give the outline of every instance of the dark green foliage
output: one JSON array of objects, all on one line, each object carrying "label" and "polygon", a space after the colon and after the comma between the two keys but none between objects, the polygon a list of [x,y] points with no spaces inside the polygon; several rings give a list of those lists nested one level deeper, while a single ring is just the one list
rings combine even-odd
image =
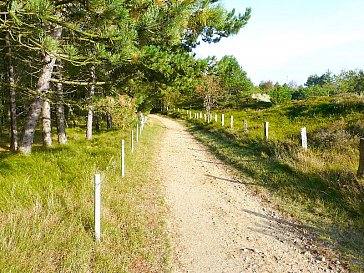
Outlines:
[{"label": "dark green foliage", "polygon": [[332,83],[333,81],[332,73],[329,71],[328,71],[320,76],[316,75],[317,74],[309,76],[305,84],[305,86],[309,87],[312,86],[322,86],[329,83]]},{"label": "dark green foliage", "polygon": [[286,84],[285,83],[282,87],[278,84],[276,84],[273,89],[269,92],[269,94],[273,103],[280,104],[290,101],[292,97],[292,91],[290,87]]},{"label": "dark green foliage", "polygon": [[[56,1],[46,0],[16,1],[9,0],[0,3],[0,30],[2,35],[7,32],[11,34],[18,97],[18,112],[23,113],[19,116],[21,124],[29,106],[38,97],[47,97],[54,103],[63,102],[66,106],[66,112],[72,109],[75,114],[85,114],[94,101],[100,101],[107,96],[116,99],[121,95],[127,95],[135,99],[136,110],[148,110],[162,106],[171,106],[191,95],[198,80],[206,71],[207,61],[196,60],[190,53],[191,49],[196,46],[199,38],[209,42],[218,42],[221,38],[236,34],[247,22],[250,17],[250,8],[243,14],[236,15],[234,10],[229,12],[213,1],[124,1],[120,0],[106,1]],[[60,71],[61,79],[52,79],[52,90],[38,91],[38,81],[46,64],[41,59],[48,54],[53,59],[60,59],[62,63]],[[60,95],[54,92],[58,82],[63,84],[64,94]],[[91,82],[96,85],[95,94],[89,96],[91,88]],[[55,30],[63,30],[60,38],[54,38]],[[92,67],[95,71],[95,77],[89,75]],[[5,65],[1,70],[1,74],[7,73]],[[6,84],[2,76],[3,87]],[[45,86],[50,82],[46,79]],[[0,51],[2,57],[5,51]]]},{"label": "dark green foliage", "polygon": [[244,14],[235,15],[235,10],[228,12],[219,5],[214,5],[215,0],[203,0],[205,1],[200,1],[198,5],[194,7],[194,10],[188,20],[188,25],[185,36],[183,40],[183,44],[186,49],[190,51],[199,44],[198,39],[200,36],[204,42],[213,43],[219,42],[223,37],[227,37],[234,34],[237,34],[242,27],[245,26],[250,18],[251,13],[251,9],[247,8]]},{"label": "dark green foliage", "polygon": [[231,98],[231,100],[237,99],[238,97],[245,96],[249,95],[253,85],[249,78],[247,77],[247,73],[243,70],[234,56],[225,56],[217,62],[215,70],[215,74],[218,78],[222,87],[226,90],[228,94]]}]

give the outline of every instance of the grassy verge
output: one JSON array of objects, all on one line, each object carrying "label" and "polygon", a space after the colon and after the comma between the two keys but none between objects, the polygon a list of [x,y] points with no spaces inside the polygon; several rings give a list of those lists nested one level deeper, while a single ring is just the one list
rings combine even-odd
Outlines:
[{"label": "grassy verge", "polygon": [[[14,155],[8,152],[0,152],[0,267],[2,272],[166,272],[169,267],[169,249],[167,237],[164,231],[164,222],[165,208],[159,182],[153,178],[151,162],[156,150],[155,144],[162,133],[161,126],[147,126],[139,142],[135,144],[135,151],[132,156],[127,148],[126,178],[120,178],[120,153],[121,139],[125,138],[129,147],[129,136],[116,131],[97,133],[91,142],[85,141],[83,129],[69,129],[70,144],[46,149],[40,147],[35,149],[31,156]],[[94,243],[93,216],[93,176],[96,172],[102,174],[101,197],[102,206],[101,215],[101,243]]]},{"label": "grassy verge", "polygon": [[[346,262],[352,271],[364,272],[364,180],[356,177],[356,171],[358,164],[358,135],[364,135],[364,99],[350,98],[323,98],[318,100],[294,103],[284,106],[265,109],[247,109],[243,111],[224,111],[226,119],[224,128],[218,123],[207,124],[202,119],[189,121],[190,128],[195,137],[207,146],[222,159],[235,167],[245,179],[253,181],[253,190],[272,201],[276,207],[312,231],[321,245],[337,250],[342,260]],[[307,126],[309,150],[305,151],[300,148],[300,129]],[[270,138],[267,142],[263,136],[263,121],[270,121]],[[234,129],[228,128],[230,115],[234,115]],[[243,120],[248,120],[249,128],[248,132],[243,132]]]}]

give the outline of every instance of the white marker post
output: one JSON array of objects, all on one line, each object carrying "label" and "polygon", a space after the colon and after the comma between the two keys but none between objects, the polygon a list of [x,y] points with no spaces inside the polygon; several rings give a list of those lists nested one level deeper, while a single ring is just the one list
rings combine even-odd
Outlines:
[{"label": "white marker post", "polygon": [[234,119],[233,116],[231,116],[230,121],[230,126],[232,130],[233,128]]},{"label": "white marker post", "polygon": [[95,234],[95,238],[96,242],[99,242],[100,241],[101,233],[100,229],[101,223],[100,225],[101,205],[101,198],[100,194],[101,180],[100,174],[95,174],[94,179],[94,216]]},{"label": "white marker post", "polygon": [[219,115],[215,114],[215,122],[219,121],[218,120],[218,116]]},{"label": "white marker post", "polygon": [[207,120],[207,116],[208,115],[204,114],[204,122],[208,121]]},{"label": "white marker post", "polygon": [[124,177],[125,175],[125,140],[122,140],[121,155],[121,176]]},{"label": "white marker post", "polygon": [[200,112],[200,119],[202,119],[202,112]]},{"label": "white marker post", "polygon": [[139,126],[137,122],[136,127],[136,139],[137,143],[139,140],[139,127],[137,126]]},{"label": "white marker post", "polygon": [[307,134],[306,127],[302,127],[304,128],[301,128],[301,135],[302,147],[305,151],[306,150],[308,149],[307,144]]},{"label": "white marker post", "polygon": [[192,111],[190,110],[189,114],[189,118],[192,119]]},{"label": "white marker post", "polygon": [[140,129],[139,135],[141,136],[142,134],[142,122],[141,122],[140,126],[139,130]]},{"label": "white marker post", "polygon": [[264,135],[266,140],[268,140],[269,134],[269,122],[264,122]]},{"label": "white marker post", "polygon": [[248,129],[248,121],[246,120],[244,120],[244,131],[247,131]]},{"label": "white marker post", "polygon": [[131,153],[135,152],[134,151],[134,130],[131,130]]},{"label": "white marker post", "polygon": [[224,114],[222,114],[221,117],[221,125],[224,126]]}]

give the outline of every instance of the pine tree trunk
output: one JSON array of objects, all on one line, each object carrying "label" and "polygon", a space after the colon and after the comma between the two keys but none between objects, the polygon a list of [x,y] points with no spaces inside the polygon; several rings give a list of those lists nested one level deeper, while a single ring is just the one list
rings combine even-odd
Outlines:
[{"label": "pine tree trunk", "polygon": [[[58,142],[60,144],[67,144],[66,127],[63,99],[63,84],[59,81],[56,86],[57,87],[57,91],[58,101],[56,107],[57,126]],[[62,80],[61,64],[61,60],[57,59],[55,68],[57,73],[56,72],[56,77],[58,80]]]},{"label": "pine tree trunk", "polygon": [[43,101],[42,108],[42,129],[43,135],[42,133],[43,139],[43,145],[47,147],[51,146],[52,144],[51,122],[51,109],[50,100],[47,98],[46,97]]},{"label": "pine tree trunk", "polygon": [[[95,91],[95,85],[91,85],[90,88],[90,102],[87,119],[87,123],[86,138],[87,140],[91,140],[92,138],[92,133],[93,117],[93,113],[94,107],[93,102],[93,98]],[[91,69],[91,81],[93,84],[96,80],[95,70],[95,66],[92,66]]]},{"label": "pine tree trunk", "polygon": [[[30,107],[30,110],[26,118],[23,130],[23,134],[21,144],[19,150],[25,154],[29,154],[31,151],[35,132],[41,111],[43,102],[42,96],[48,92],[50,84],[50,81],[55,63],[55,58],[53,58],[46,52],[43,59],[44,64],[37,84],[37,91],[38,95],[34,100]],[[53,35],[55,39],[59,39],[61,36],[62,30],[59,26],[55,30]]]},{"label": "pine tree trunk", "polygon": [[[42,101],[41,97],[37,96],[31,104],[29,112],[26,118],[23,130],[23,134],[21,144],[19,148],[19,150],[25,154],[29,154],[31,151],[33,141],[34,137],[35,131],[40,114],[42,105]],[[42,74],[45,73],[44,70]]]},{"label": "pine tree trunk", "polygon": [[56,107],[57,119],[57,124],[58,142],[60,144],[67,144],[68,140],[67,139],[66,131],[66,127],[64,111],[64,106],[62,102],[59,102]]},{"label": "pine tree trunk", "polygon": [[107,128],[107,129],[111,129],[112,127],[112,117],[110,113],[108,111],[106,114]]},{"label": "pine tree trunk", "polygon": [[98,133],[100,130],[100,117],[99,113],[94,113],[95,127],[95,128]]},{"label": "pine tree trunk", "polygon": [[9,102],[10,110],[10,150],[13,151],[17,151],[18,149],[18,131],[17,122],[16,99],[16,92],[14,86],[15,81],[14,74],[14,68],[12,63],[12,59],[11,46],[10,37],[9,33],[6,33],[5,41],[8,48],[7,52],[8,70],[9,95],[9,99],[10,103]]},{"label": "pine tree trunk", "polygon": [[75,117],[72,107],[69,107],[68,115],[68,119],[71,123],[72,121],[72,128],[76,128],[78,126],[77,119],[76,121]]}]

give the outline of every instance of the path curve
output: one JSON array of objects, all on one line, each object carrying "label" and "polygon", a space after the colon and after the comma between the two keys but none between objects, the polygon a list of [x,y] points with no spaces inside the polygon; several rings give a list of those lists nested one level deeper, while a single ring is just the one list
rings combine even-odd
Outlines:
[{"label": "path curve", "polygon": [[170,211],[168,226],[173,248],[173,272],[260,272],[346,272],[324,258],[303,249],[305,235],[297,233],[290,223],[280,219],[276,212],[270,208],[266,208],[258,198],[249,193],[244,184],[233,176],[225,164],[209,153],[206,148],[196,141],[182,124],[169,119],[152,115],[152,118],[159,120],[167,129],[161,143],[156,171],[158,171],[165,186],[166,201]]}]

